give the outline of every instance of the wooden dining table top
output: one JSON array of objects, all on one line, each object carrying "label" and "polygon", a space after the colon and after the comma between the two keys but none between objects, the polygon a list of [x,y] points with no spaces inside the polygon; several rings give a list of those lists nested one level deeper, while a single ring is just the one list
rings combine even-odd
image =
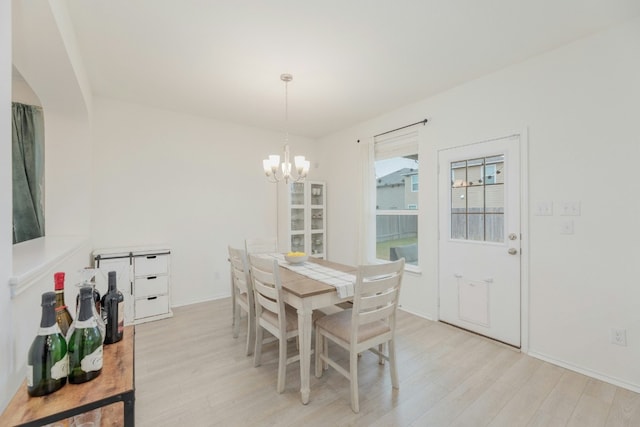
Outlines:
[{"label": "wooden dining table top", "polygon": [[[279,272],[282,285],[284,289],[301,298],[307,297],[320,294],[332,292],[337,292],[335,287],[311,278],[307,277],[281,266]],[[349,273],[356,274],[358,268],[318,258],[309,257],[308,262],[312,262],[339,271]]]}]

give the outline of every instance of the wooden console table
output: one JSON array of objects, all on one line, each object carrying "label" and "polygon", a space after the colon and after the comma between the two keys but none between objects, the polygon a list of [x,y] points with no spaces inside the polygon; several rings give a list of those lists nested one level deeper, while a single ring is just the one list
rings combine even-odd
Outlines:
[{"label": "wooden console table", "polygon": [[[103,368],[101,374],[93,380],[82,384],[66,384],[61,390],[42,397],[30,397],[27,392],[26,381],[22,384],[0,418],[0,426],[39,426],[61,420],[100,408],[109,406],[109,410],[104,411],[102,418],[102,425],[123,425],[129,427],[134,426],[135,383],[134,378],[134,326],[127,326],[124,330],[123,340],[118,343],[104,346]],[[119,401],[123,403],[123,412],[112,410]],[[112,421],[112,416],[118,418]]]}]

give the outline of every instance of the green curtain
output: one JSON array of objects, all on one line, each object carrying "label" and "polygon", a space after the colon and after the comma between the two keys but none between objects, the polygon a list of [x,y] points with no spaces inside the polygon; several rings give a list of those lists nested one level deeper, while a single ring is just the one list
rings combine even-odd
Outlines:
[{"label": "green curtain", "polygon": [[44,127],[42,110],[38,107],[16,103],[12,103],[12,165],[13,187],[13,244],[44,236],[44,133]]}]

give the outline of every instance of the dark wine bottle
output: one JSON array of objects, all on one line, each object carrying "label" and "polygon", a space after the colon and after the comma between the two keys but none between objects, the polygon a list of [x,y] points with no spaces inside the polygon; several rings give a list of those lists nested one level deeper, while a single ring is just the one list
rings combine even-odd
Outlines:
[{"label": "dark wine bottle", "polygon": [[95,378],[101,373],[103,362],[103,338],[99,329],[95,315],[95,307],[93,304],[92,286],[84,286],[80,288],[80,305],[77,317],[72,324],[69,330],[67,338],[68,343],[69,365],[69,383],[76,384],[86,382]]},{"label": "dark wine bottle", "polygon": [[73,320],[64,299],[64,286],[65,272],[56,272],[54,276],[55,304],[55,308],[56,320],[62,334],[65,338],[69,328]]},{"label": "dark wine bottle", "polygon": [[56,321],[55,307],[56,303],[56,294],[52,292],[47,292],[42,295],[42,316],[39,330],[28,352],[27,375],[27,390],[29,395],[33,397],[46,395],[56,391],[63,387],[67,383],[68,363],[67,344]]},{"label": "dark wine bottle", "polygon": [[122,293],[117,290],[116,272],[111,270],[108,274],[108,292],[102,297],[102,315],[106,328],[106,332],[104,344],[110,344],[118,342],[123,338],[124,320],[124,298]]}]

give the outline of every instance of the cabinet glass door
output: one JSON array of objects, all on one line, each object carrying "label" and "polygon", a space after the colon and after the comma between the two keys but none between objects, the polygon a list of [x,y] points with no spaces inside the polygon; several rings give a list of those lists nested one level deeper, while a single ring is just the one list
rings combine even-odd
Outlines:
[{"label": "cabinet glass door", "polygon": [[304,208],[291,208],[291,231],[304,231],[305,227],[305,217],[304,219],[305,212]]},{"label": "cabinet glass door", "polygon": [[291,251],[296,252],[305,252],[305,238],[304,234],[294,234],[292,235],[291,236]]},{"label": "cabinet glass door", "polygon": [[324,214],[323,209],[313,208],[311,210],[311,229],[314,230],[322,230],[323,228],[323,220]]},{"label": "cabinet glass door", "polygon": [[310,193],[311,199],[311,205],[323,205],[324,196],[323,191],[323,185],[321,184],[311,184],[310,188],[311,194]]},{"label": "cabinet glass door", "polygon": [[301,183],[291,183],[291,205],[305,205],[305,187],[303,182]]},{"label": "cabinet glass door", "polygon": [[324,252],[324,234],[322,233],[312,233],[311,236],[311,253],[314,255],[319,254],[323,254]]}]

